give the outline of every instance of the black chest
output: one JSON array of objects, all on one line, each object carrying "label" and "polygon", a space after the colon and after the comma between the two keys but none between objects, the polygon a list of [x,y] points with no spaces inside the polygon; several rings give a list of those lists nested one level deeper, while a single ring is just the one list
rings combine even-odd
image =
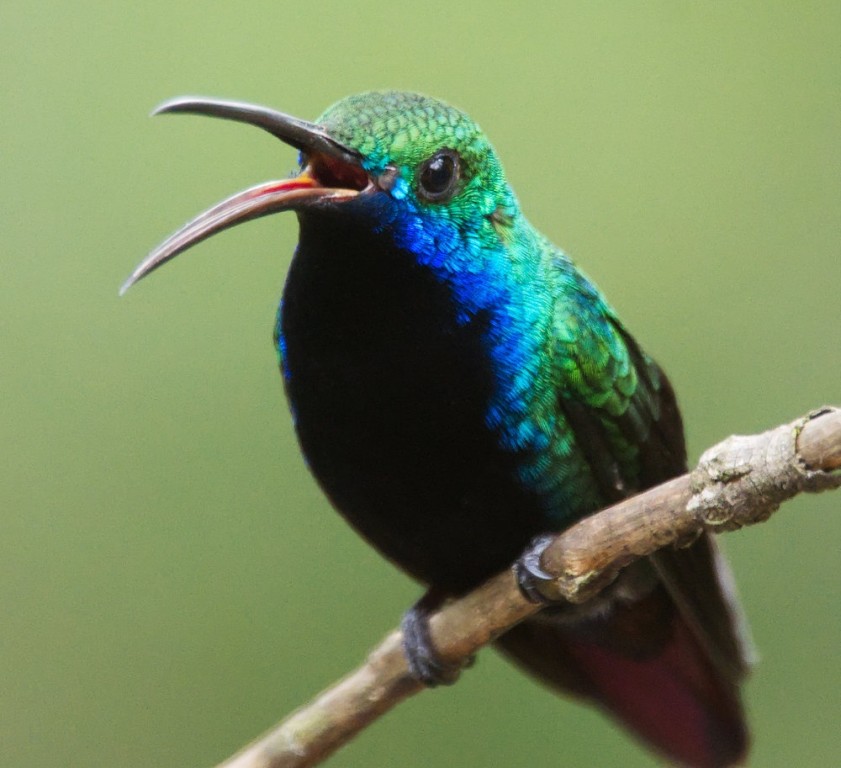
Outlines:
[{"label": "black chest", "polygon": [[287,279],[281,314],[287,389],[302,449],[316,477],[339,511],[374,545],[417,578],[455,591],[467,588],[508,564],[541,527],[536,502],[515,478],[516,456],[499,449],[495,434],[485,426],[485,414],[493,386],[493,368],[482,342],[489,317],[480,314],[467,323],[456,322],[457,311],[449,288],[388,239],[350,221],[323,215],[302,215],[300,244]]}]

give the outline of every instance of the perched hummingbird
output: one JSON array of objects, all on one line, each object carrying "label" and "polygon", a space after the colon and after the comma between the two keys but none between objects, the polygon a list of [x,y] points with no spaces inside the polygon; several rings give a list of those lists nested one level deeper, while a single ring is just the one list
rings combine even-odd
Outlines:
[{"label": "perched hummingbird", "polygon": [[[683,429],[673,390],[661,369],[647,356],[594,285],[525,218],[487,136],[466,114],[430,97],[394,91],[353,95],[333,105],[314,124],[265,108],[234,102],[185,97],[163,104],[156,112],[202,114],[257,125],[300,151],[301,170],[292,178],[261,184],[221,202],[174,233],[135,270],[123,289],[204,238],[241,222],[287,209],[298,213],[300,237],[277,316],[275,342],[297,433],[312,472],[338,511],[376,548],[431,590],[404,618],[407,656],[415,674],[429,684],[452,676],[429,645],[425,615],[437,602],[466,591],[513,563],[532,541],[538,556],[542,539],[609,504],[686,471]],[[687,548],[666,549],[629,567],[595,600],[580,607],[549,606],[499,639],[496,647],[544,683],[598,704],[672,762],[702,768],[733,765],[745,756],[748,736],[738,690],[748,665],[743,625],[725,564],[705,534]],[[518,573],[525,592],[533,597],[541,575],[533,555],[519,561]]]}]

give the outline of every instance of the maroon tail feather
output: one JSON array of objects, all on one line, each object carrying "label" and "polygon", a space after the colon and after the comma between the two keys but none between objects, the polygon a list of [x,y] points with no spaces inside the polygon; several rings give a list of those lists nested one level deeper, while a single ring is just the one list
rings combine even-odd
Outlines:
[{"label": "maroon tail feather", "polygon": [[677,613],[661,588],[644,600],[579,624],[542,616],[519,625],[496,642],[502,651],[544,682],[595,701],[656,750],[677,763],[695,768],[724,768],[739,763],[745,755],[748,738],[736,685],[715,670],[682,617]]}]

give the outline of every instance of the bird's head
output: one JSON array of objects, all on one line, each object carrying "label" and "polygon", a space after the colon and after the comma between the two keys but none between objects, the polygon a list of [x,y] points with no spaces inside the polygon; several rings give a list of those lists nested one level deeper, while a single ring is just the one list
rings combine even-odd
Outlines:
[{"label": "bird's head", "polygon": [[196,217],[150,253],[126,281],[121,292],[170,259],[213,234],[248,220],[285,210],[367,218],[373,229],[390,232],[398,246],[414,252],[420,261],[447,271],[477,271],[479,254],[503,248],[518,215],[517,204],[494,151],[480,128],[464,113],[440,101],[412,93],[388,91],[366,93],[345,98],[327,110],[314,124],[270,109],[247,104],[198,98],[182,98],[164,103],[154,113],[192,113],[233,120],[258,126],[301,151],[301,172],[292,178],[264,183],[230,197]]}]

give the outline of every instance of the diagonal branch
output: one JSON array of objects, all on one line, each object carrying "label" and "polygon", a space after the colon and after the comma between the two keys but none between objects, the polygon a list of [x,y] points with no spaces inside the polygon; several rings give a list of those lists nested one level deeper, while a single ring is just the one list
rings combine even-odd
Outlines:
[{"label": "diagonal branch", "polygon": [[[547,596],[575,603],[585,602],[610,583],[624,566],[665,546],[691,543],[704,530],[712,532],[730,531],[765,520],[786,500],[802,492],[816,492],[841,487],[841,408],[823,407],[795,421],[756,436],[732,436],[704,453],[695,470],[590,516],[559,535],[543,554],[542,567],[557,578],[546,588]],[[400,632],[392,632],[370,655],[365,664],[294,713],[268,733],[216,768],[300,768],[316,765],[399,702],[423,688],[410,674],[403,655]],[[431,639],[443,661],[457,664],[539,609],[518,590],[512,571],[508,569],[465,596],[444,606],[430,621]]]}]

